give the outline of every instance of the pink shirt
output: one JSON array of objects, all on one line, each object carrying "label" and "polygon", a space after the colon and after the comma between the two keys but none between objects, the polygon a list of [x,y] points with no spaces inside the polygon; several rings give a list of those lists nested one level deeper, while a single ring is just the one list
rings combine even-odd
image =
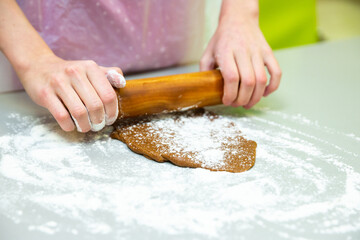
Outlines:
[{"label": "pink shirt", "polygon": [[17,0],[20,6],[32,24],[57,56],[70,60],[92,59],[100,65],[121,67],[124,72],[131,72],[166,67],[191,61],[198,60],[204,47],[204,0],[72,0],[43,1],[39,0]]}]

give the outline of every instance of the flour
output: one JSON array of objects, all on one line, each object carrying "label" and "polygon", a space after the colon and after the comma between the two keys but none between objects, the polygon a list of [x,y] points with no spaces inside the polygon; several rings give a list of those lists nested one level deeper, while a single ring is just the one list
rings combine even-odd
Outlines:
[{"label": "flour", "polygon": [[[211,172],[207,170],[180,168],[167,163],[160,164],[133,153],[122,143],[108,137],[113,128],[109,127],[98,133],[81,134],[76,132],[64,133],[50,117],[40,118],[11,114],[3,124],[8,134],[0,136],[0,211],[9,221],[28,225],[28,231],[52,235],[63,233],[86,238],[131,239],[142,233],[155,238],[211,238],[232,239],[237,236],[241,239],[263,239],[265,235],[269,239],[320,239],[324,238],[357,239],[360,231],[360,179],[358,159],[359,153],[351,149],[358,144],[359,137],[351,133],[343,133],[324,127],[309,119],[263,109],[263,114],[229,115],[223,114],[224,118],[235,122],[244,134],[258,143],[256,164],[250,171],[242,173]],[[207,157],[218,156],[210,149],[202,154]],[[200,142],[193,147],[202,147]],[[186,131],[182,137],[186,138]],[[330,139],[340,140],[335,142]]]},{"label": "flour", "polygon": [[[240,130],[240,126],[235,122],[226,117],[217,116],[207,112],[189,111],[180,115],[179,113],[171,114],[160,114],[152,117],[150,121],[146,119],[131,122],[130,126],[128,122],[123,122],[118,128],[119,133],[130,147],[140,148],[146,145],[152,149],[154,153],[160,157],[165,154],[169,158],[179,158],[187,164],[196,164],[196,166],[219,171],[233,171],[238,172],[248,170],[254,164],[255,156],[255,151],[249,151],[239,139],[241,137],[242,141],[246,141]],[[252,147],[256,148],[256,143],[249,143],[248,148]],[[230,162],[237,159],[237,165]],[[151,147],[148,143],[151,138]]]},{"label": "flour", "polygon": [[[75,125],[78,132],[83,132],[79,124],[78,125],[78,121],[71,115],[70,115]],[[89,118],[89,123],[91,126],[90,120]]]},{"label": "flour", "polygon": [[109,70],[106,74],[106,76],[108,80],[111,84],[113,86],[117,88],[122,88],[126,86],[126,81],[123,75],[119,73],[115,70]]},{"label": "flour", "polygon": [[[106,121],[104,117],[101,122],[97,124],[93,123],[91,123],[91,132],[92,131],[96,132],[102,130],[105,126]],[[88,116],[88,117],[90,121],[91,122],[89,115]]]}]

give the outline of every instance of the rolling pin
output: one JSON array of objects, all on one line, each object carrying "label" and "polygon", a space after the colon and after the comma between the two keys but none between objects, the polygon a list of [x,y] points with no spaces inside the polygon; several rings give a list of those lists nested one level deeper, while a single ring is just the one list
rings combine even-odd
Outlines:
[{"label": "rolling pin", "polygon": [[202,107],[220,104],[222,103],[223,89],[223,78],[219,70],[212,70],[210,71],[189,73],[158,77],[141,79],[129,80],[124,88],[115,89],[119,103],[119,112],[118,119],[137,116],[185,110]]}]

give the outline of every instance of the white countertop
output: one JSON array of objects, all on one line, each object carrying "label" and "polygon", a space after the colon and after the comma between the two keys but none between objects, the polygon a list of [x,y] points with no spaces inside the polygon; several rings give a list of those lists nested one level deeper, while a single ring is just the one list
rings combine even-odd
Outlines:
[{"label": "white countertop", "polygon": [[[63,133],[46,110],[33,104],[24,92],[0,94],[0,239],[201,239],[360,239],[360,41],[360,37],[343,41],[324,43],[275,52],[284,73],[280,89],[274,94],[264,99],[252,110],[218,107],[212,110],[233,117],[242,124],[244,133],[258,143],[256,164],[249,172],[235,174],[198,169],[180,168],[168,163],[160,164],[133,153],[122,143],[108,137],[111,128],[97,134]],[[146,77],[196,71],[198,66],[188,66],[132,76],[128,78]]]}]

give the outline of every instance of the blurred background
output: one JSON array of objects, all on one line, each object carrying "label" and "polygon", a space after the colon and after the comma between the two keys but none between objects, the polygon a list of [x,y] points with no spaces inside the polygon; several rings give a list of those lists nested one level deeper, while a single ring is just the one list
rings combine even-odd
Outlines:
[{"label": "blurred background", "polygon": [[317,22],[320,39],[328,39],[332,40],[346,38],[356,36],[360,36],[360,0],[317,0],[317,12],[318,20]]},{"label": "blurred background", "polygon": [[299,1],[289,0],[260,0],[260,25],[265,35],[271,46],[275,49],[290,47],[321,41],[336,40],[348,38],[356,36],[360,36],[360,0],[303,0]]},{"label": "blurred background", "polygon": [[[302,45],[324,41],[338,40],[358,36],[360,36],[360,0],[267,0],[259,0],[260,6],[260,26],[267,40],[273,49],[278,49]],[[207,24],[206,39],[210,37],[217,23],[216,13],[220,6],[221,1],[207,0],[206,7]]]}]

